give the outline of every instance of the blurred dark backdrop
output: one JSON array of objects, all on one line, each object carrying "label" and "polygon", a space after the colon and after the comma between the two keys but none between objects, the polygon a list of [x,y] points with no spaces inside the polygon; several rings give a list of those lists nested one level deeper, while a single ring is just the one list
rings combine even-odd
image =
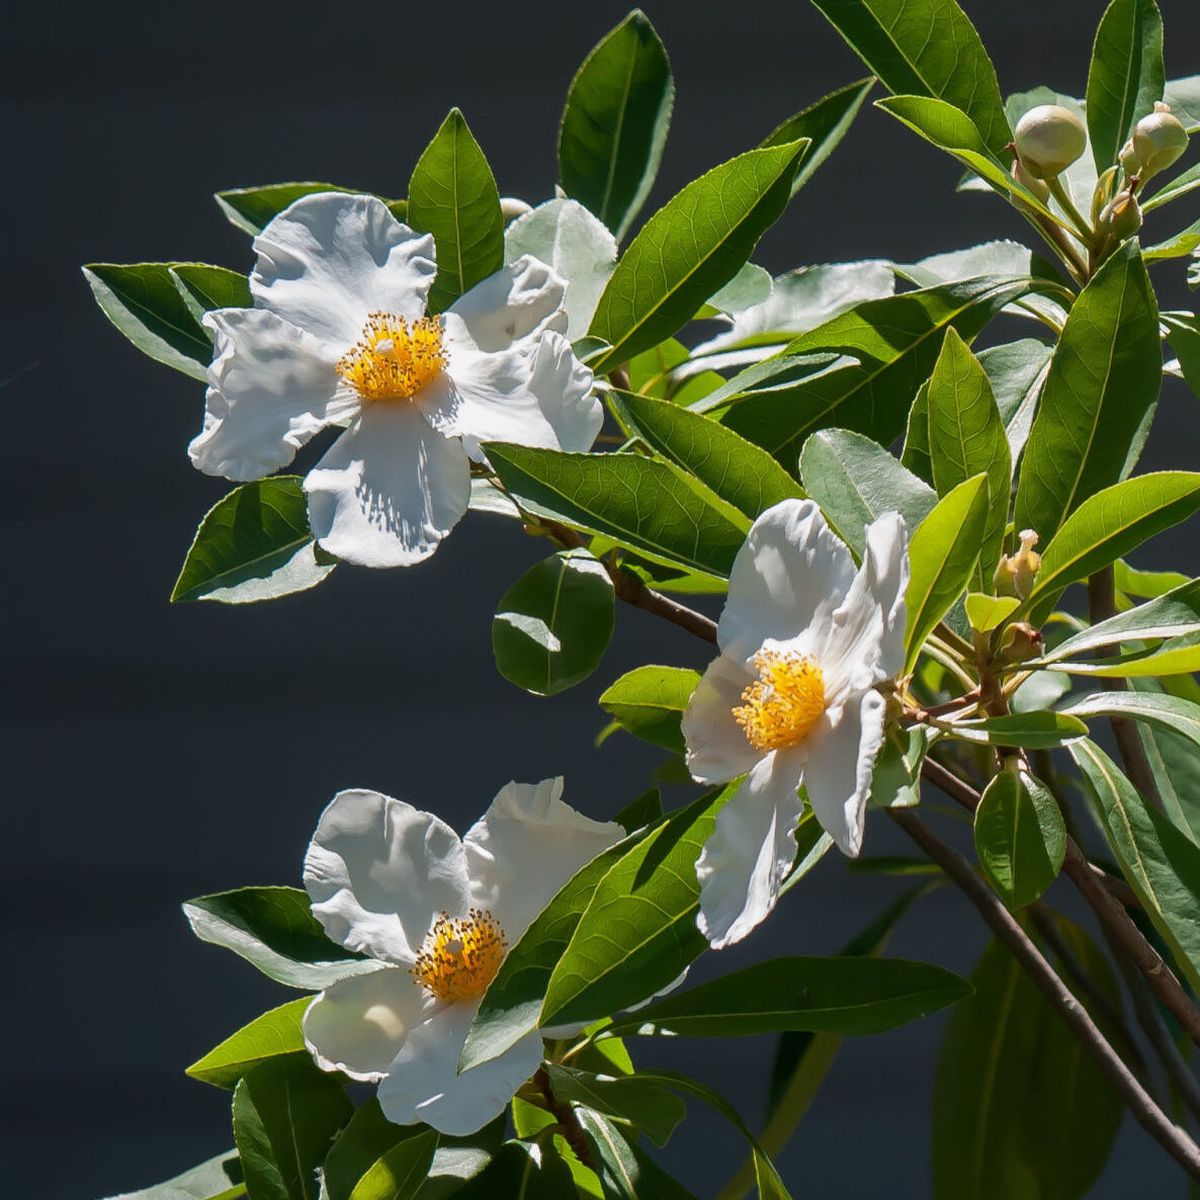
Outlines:
[{"label": "blurred dark backdrop", "polygon": [[[153,1182],[230,1145],[226,1096],[183,1077],[181,1068],[257,1012],[288,997],[237,959],[192,940],[177,907],[184,897],[246,883],[293,883],[317,813],[339,786],[371,786],[431,807],[464,829],[504,781],[566,773],[568,800],[595,815],[610,815],[641,790],[657,756],[622,738],[594,751],[598,692],[621,671],[647,659],[700,666],[704,657],[683,633],[624,609],[610,654],[594,678],[554,702],[526,697],[492,671],[489,626],[496,598],[543,549],[497,518],[471,517],[424,568],[387,573],[343,568],[318,591],[259,608],[169,607],[165,599],[196,522],[225,486],[192,470],[184,447],[201,422],[201,386],[142,357],[106,324],[77,270],[82,261],[193,258],[249,268],[249,246],[209,199],[216,188],[312,177],[402,195],[412,163],[451,104],[463,107],[506,192],[536,200],[551,195],[560,100],[583,53],[626,12],[622,0],[565,3],[317,4],[0,4],[0,91],[8,184],[0,195],[4,297],[0,344],[6,571],[3,659],[5,964],[6,1194],[48,1200],[85,1200]],[[661,0],[648,6],[672,56],[679,93],[656,202],[829,90],[866,73],[814,10],[796,1],[746,0],[735,7]],[[995,199],[954,196],[955,166],[870,109],[759,250],[770,268],[885,255],[902,261],[1022,230],[1014,214]],[[930,1099],[941,1021],[848,1045],[781,1166],[799,1196],[927,1195]],[[967,2],[997,62],[1005,92],[1045,83],[1081,95],[1099,0]],[[772,952],[832,952],[897,893],[895,882],[851,877],[831,859],[793,893],[768,929],[702,970],[725,969]],[[927,901],[894,938],[893,951],[968,970],[984,941],[972,913],[948,890]],[[689,1063],[760,1118],[772,1045],[759,1041],[640,1049],[646,1057]],[[667,1148],[666,1163],[703,1198],[742,1153],[727,1129],[698,1113]],[[1096,1196],[1183,1194],[1183,1181],[1128,1120]],[[1199,424],[1191,395],[1168,387],[1147,462],[1195,467]],[[1165,0],[1169,76],[1200,72],[1200,13],[1194,0]],[[904,849],[884,820],[872,821],[868,850]],[[1181,264],[1158,269],[1169,303],[1183,302]],[[1183,204],[1167,210],[1163,234],[1193,218]],[[1164,564],[1171,546],[1160,542],[1144,561]]]}]

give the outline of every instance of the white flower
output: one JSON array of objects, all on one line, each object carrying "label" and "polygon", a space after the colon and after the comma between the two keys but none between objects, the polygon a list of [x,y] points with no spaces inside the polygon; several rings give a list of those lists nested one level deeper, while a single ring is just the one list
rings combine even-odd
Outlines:
[{"label": "white flower", "polygon": [[470,496],[469,459],[482,460],[481,441],[497,440],[558,449],[588,450],[601,426],[602,410],[592,395],[592,373],[574,358],[565,333],[564,281],[545,264],[526,255],[475,286],[440,316],[426,316],[427,297],[436,272],[433,239],[400,223],[377,197],[322,192],[302,198],[276,217],[255,239],[257,265],[249,280],[255,307],[215,310],[203,319],[215,338],[203,431],[189,446],[192,462],[202,471],[236,480],[257,479],[288,465],[299,448],[326,426],[343,426],[343,431],[305,480],[310,522],[319,543],[337,558],[372,567],[408,565],[428,557],[465,512]]},{"label": "white flower", "polygon": [[874,760],[882,743],[886,701],[875,686],[902,670],[908,561],[906,528],[898,514],[885,514],[868,528],[863,566],[856,572],[847,548],[834,536],[814,502],[787,499],[758,517],[734,563],[727,602],[718,627],[719,657],[711,663],[691,699],[682,721],[690,773],[700,782],[719,783],[747,775],[722,812],[696,866],[701,888],[699,925],[717,948],[741,939],[770,913],[796,852],[794,832],[803,807],[797,792],[803,782],[816,819],[848,856],[859,854]]},{"label": "white flower", "polygon": [[474,1132],[496,1116],[542,1061],[542,1035],[534,1030],[497,1058],[457,1074],[459,1055],[483,994],[510,948],[563,884],[585,864],[624,836],[620,825],[590,820],[561,801],[562,779],[532,785],[509,783],[462,840],[439,817],[369,790],[341,791],[323,813],[305,860],[304,880],[315,915],[334,942],[378,960],[379,970],[342,979],[321,993],[307,1010],[303,1024],[306,1045],[320,1067],[363,1081],[379,1082],[378,1099],[388,1119],[400,1125],[423,1121],[451,1136]]}]

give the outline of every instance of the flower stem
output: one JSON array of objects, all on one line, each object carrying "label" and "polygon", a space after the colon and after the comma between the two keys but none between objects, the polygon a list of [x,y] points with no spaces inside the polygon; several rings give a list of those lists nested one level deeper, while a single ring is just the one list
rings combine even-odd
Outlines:
[{"label": "flower stem", "polygon": [[560,1127],[560,1131],[578,1159],[591,1170],[596,1171],[596,1164],[588,1138],[570,1103],[561,1101],[555,1096],[548,1073],[543,1066],[534,1074],[534,1082],[542,1094],[547,1110],[556,1120]]}]

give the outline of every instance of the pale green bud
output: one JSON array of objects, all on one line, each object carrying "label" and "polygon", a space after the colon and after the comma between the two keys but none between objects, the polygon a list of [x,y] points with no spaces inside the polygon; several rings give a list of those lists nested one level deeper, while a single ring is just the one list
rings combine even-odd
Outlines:
[{"label": "pale green bud", "polygon": [[1126,141],[1119,154],[1120,164],[1128,179],[1141,174],[1142,164],[1135,147],[1132,138]]},{"label": "pale green bud", "polygon": [[994,575],[994,584],[998,595],[1015,597],[1024,600],[1030,593],[1041,565],[1041,557],[1034,549],[1040,538],[1034,530],[1025,530],[1020,533],[1020,546],[1015,554],[1002,556]]},{"label": "pale green bud", "polygon": [[1083,154],[1087,144],[1087,133],[1082,121],[1074,112],[1060,105],[1040,105],[1028,110],[1018,123],[1015,132],[1014,143],[1018,154],[1027,171],[1036,178],[1044,179],[1056,177]]},{"label": "pale green bud", "polygon": [[1118,168],[1111,167],[1099,177],[1092,199],[1091,220],[1094,226],[1100,223],[1102,213],[1113,197],[1115,191],[1118,172]]},{"label": "pale green bud", "polygon": [[1137,234],[1142,225],[1142,214],[1137,199],[1128,191],[1123,191],[1116,196],[1105,208],[1100,217],[1100,226],[1109,229],[1115,240],[1122,241]]},{"label": "pale green bud", "polygon": [[[1045,181],[1030,174],[1019,157],[1014,158],[1011,169],[1011,177],[1044,203],[1048,202],[1050,195],[1049,185]],[[1014,199],[1017,204],[1021,204],[1020,199]]]},{"label": "pale green bud", "polygon": [[1143,168],[1143,178],[1147,178],[1167,168],[1180,158],[1187,148],[1189,140],[1187,132],[1181,122],[1173,115],[1169,106],[1160,102],[1155,104],[1155,111],[1142,119],[1135,126],[1132,139],[1135,150]]}]

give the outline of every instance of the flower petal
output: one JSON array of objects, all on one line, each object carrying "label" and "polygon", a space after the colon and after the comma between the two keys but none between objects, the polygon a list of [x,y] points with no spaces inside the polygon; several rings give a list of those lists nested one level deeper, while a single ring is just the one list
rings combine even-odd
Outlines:
[{"label": "flower petal", "polygon": [[550,266],[566,283],[564,306],[568,319],[566,334],[572,341],[586,334],[601,295],[615,268],[618,250],[616,239],[603,223],[577,201],[560,197],[542,204],[513,221],[505,231],[506,262],[513,262],[526,254]]},{"label": "flower petal", "polygon": [[824,625],[845,596],[854,578],[854,564],[844,544],[832,533],[814,501],[786,499],[758,516],[735,560],[730,580],[729,596],[718,626],[718,641],[723,651],[735,658],[748,662],[768,638],[787,642],[811,626]]},{"label": "flower petal", "polygon": [[458,318],[479,351],[490,353],[508,350],[517,342],[549,329],[564,332],[568,320],[563,305],[566,285],[563,279],[544,263],[526,255],[507,265],[478,284],[455,302],[448,311]]},{"label": "flower petal", "polygon": [[564,335],[554,331],[545,331],[539,340],[534,355],[529,389],[537,397],[543,416],[553,430],[558,448],[568,451],[585,452],[591,449],[603,423],[603,407],[593,393],[594,372],[575,357],[570,343]]},{"label": "flower petal", "polygon": [[886,704],[884,697],[876,691],[869,690],[840,709],[833,717],[813,731],[806,743],[807,757],[804,780],[810,803],[819,823],[846,855],[856,858],[862,847],[865,811],[869,797],[875,760],[882,745]]},{"label": "flower petal", "polygon": [[707,841],[695,868],[700,884],[699,928],[715,949],[740,941],[770,913],[778,898],[781,883],[794,862],[797,850],[794,833],[804,807],[797,793],[803,766],[803,754],[795,750],[769,754],[754,766],[741,785],[718,814],[716,828]]},{"label": "flower petal", "polygon": [[402,968],[387,967],[369,973],[350,977],[334,984],[318,995],[306,1011],[302,1023],[306,1046],[320,1067],[328,1071],[339,1071],[358,1081],[377,1082],[384,1077],[410,1031],[423,1021],[424,997],[408,971]]},{"label": "flower petal", "polygon": [[457,834],[436,816],[371,790],[340,791],[323,813],[304,861],[304,882],[316,917],[335,943],[391,963],[411,966],[436,915],[443,911],[459,916],[469,908],[466,856]]},{"label": "flower petal", "polygon": [[687,747],[686,764],[693,778],[702,783],[718,783],[728,781],[749,770],[762,755],[748,740],[731,713],[740,704],[743,691],[757,678],[738,661],[722,654],[711,662],[691,698],[682,718],[682,731]]},{"label": "flower petal", "polygon": [[542,1037],[536,1031],[523,1037],[499,1057],[457,1075],[458,1060],[470,1025],[478,1008],[477,1003],[458,1003],[437,1009],[425,1023],[411,1031],[378,1089],[378,1100],[387,1118],[395,1124],[410,1124],[423,1121],[447,1135],[460,1136],[475,1132],[503,1111],[519,1087],[535,1072],[542,1058]]},{"label": "flower petal", "polygon": [[256,304],[304,328],[335,349],[337,358],[360,339],[367,316],[374,311],[385,311],[411,320],[423,314],[436,270],[432,235],[417,233],[396,219],[378,197],[325,191],[300,198],[271,221],[253,242],[258,261],[249,283]]},{"label": "flower petal", "polygon": [[595,821],[562,802],[563,779],[555,778],[532,784],[510,783],[501,789],[481,819],[465,834],[464,841],[473,903],[490,911],[503,927],[509,945],[514,944],[549,901],[578,870],[625,835],[619,824]]},{"label": "flower petal", "polygon": [[348,430],[339,437],[305,479],[311,528],[321,546],[343,560],[370,567],[408,566],[429,557],[466,511],[470,496],[469,462],[461,444],[436,432],[419,409],[405,402],[380,402],[368,405]]},{"label": "flower petal", "polygon": [[216,310],[205,314],[204,324],[214,334],[214,358],[209,368],[204,429],[188,446],[192,464],[205,473],[237,480],[259,479],[291,463],[297,450],[321,429],[354,413],[358,399],[338,389],[338,378],[332,357],[314,336],[268,312],[249,308]]}]

